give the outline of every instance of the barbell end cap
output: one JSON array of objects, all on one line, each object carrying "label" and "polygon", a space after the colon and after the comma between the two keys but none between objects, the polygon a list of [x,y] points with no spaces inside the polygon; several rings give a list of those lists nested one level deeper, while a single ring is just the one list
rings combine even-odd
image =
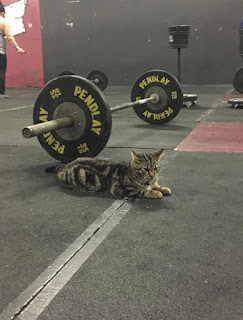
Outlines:
[{"label": "barbell end cap", "polygon": [[153,93],[151,96],[151,98],[152,98],[154,99],[150,102],[154,103],[158,103],[160,100],[160,98],[158,94],[157,93]]},{"label": "barbell end cap", "polygon": [[31,131],[27,126],[26,129],[25,127],[22,131],[22,134],[24,138],[29,138],[33,137]]}]

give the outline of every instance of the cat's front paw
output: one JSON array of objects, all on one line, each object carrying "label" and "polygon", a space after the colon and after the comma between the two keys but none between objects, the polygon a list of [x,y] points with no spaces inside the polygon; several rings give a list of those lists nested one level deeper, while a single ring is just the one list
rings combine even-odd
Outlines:
[{"label": "cat's front paw", "polygon": [[161,187],[160,191],[161,191],[163,195],[167,195],[165,196],[171,195],[171,189],[167,187]]},{"label": "cat's front paw", "polygon": [[151,198],[158,199],[163,197],[163,196],[162,192],[161,192],[157,190],[152,190],[148,197]]}]

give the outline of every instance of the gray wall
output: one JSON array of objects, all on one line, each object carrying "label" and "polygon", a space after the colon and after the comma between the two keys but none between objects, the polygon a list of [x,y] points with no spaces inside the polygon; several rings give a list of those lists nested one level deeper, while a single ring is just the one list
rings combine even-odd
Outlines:
[{"label": "gray wall", "polygon": [[139,75],[145,71],[156,68],[163,69],[177,76],[177,50],[169,49],[168,38],[168,26],[180,24],[189,24],[191,27],[189,47],[182,50],[182,83],[199,84],[220,84],[231,83],[233,74],[237,68],[243,64],[239,52],[239,27],[240,19],[243,14],[243,0],[40,0],[43,47],[45,81],[49,80],[64,70],[71,70],[85,77],[92,69],[100,69],[108,75],[110,85],[131,85]]}]

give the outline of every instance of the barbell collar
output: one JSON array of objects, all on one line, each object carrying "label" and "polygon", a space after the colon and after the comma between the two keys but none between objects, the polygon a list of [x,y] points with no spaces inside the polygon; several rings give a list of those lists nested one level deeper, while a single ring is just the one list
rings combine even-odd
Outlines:
[{"label": "barbell collar", "polygon": [[99,79],[97,78],[93,79],[95,80],[91,80],[94,84],[98,84],[99,83]]},{"label": "barbell collar", "polygon": [[65,117],[61,118],[36,124],[26,127],[22,130],[22,133],[25,138],[29,138],[40,135],[47,132],[56,130],[61,129],[72,126],[74,123],[74,119],[71,117]]},{"label": "barbell collar", "polygon": [[110,108],[110,111],[113,112],[117,111],[131,107],[133,107],[137,105],[140,105],[145,104],[149,102],[156,103],[159,101],[159,96],[156,94],[152,94],[150,97],[135,101],[134,102],[126,103],[116,106]]}]

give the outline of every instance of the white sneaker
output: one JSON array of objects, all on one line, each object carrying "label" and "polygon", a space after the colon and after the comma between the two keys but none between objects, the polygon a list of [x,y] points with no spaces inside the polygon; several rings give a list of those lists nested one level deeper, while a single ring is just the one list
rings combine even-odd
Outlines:
[{"label": "white sneaker", "polygon": [[9,96],[6,94],[0,94],[0,99],[9,99]]}]

